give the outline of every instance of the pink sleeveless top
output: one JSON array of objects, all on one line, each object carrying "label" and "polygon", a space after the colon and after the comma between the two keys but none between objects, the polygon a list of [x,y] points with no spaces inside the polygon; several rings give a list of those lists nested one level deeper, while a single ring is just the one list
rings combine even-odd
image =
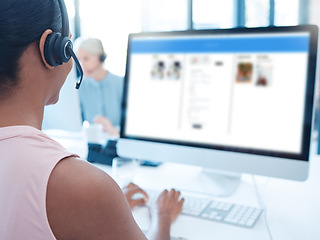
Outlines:
[{"label": "pink sleeveless top", "polygon": [[70,156],[79,157],[68,152],[59,144],[39,130],[29,126],[13,126],[9,127],[0,128],[0,239],[4,239],[8,240],[15,239],[31,239],[44,240],[55,239],[48,222],[46,211],[46,193],[48,180],[51,173],[56,164],[62,159]]}]

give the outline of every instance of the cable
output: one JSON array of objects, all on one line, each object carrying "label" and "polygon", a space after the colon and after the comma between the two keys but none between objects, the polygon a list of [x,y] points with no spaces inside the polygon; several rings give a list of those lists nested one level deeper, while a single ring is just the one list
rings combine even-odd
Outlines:
[{"label": "cable", "polygon": [[251,176],[254,184],[255,192],[257,198],[260,206],[262,208],[263,212],[262,211],[265,226],[267,230],[270,240],[274,240],[273,239],[267,220],[267,216],[266,218],[267,213],[266,208],[262,201],[258,188],[255,177],[252,173]]}]

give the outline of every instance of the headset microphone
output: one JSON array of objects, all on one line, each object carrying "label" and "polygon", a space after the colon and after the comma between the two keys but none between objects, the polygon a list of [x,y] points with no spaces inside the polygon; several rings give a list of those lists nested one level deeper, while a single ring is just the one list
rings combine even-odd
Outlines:
[{"label": "headset microphone", "polygon": [[79,89],[82,82],[83,76],[83,71],[81,66],[71,46],[68,46],[67,51],[68,49],[69,53],[72,57],[73,58],[80,73],[80,79],[77,81],[76,86],[76,87],[74,88]]}]

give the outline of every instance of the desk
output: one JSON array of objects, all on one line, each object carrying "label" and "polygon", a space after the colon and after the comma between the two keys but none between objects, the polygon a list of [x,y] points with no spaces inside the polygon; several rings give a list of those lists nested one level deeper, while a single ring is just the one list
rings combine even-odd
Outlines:
[{"label": "desk", "polygon": [[[320,157],[314,154],[316,149],[316,142],[313,143],[314,149],[310,161],[310,172],[308,180],[304,182],[299,182],[258,176],[256,177],[261,198],[267,210],[267,220],[274,240],[307,240],[320,239],[320,192],[319,188],[320,182]],[[171,232],[171,236],[182,237],[191,240],[234,239],[268,240],[269,236],[261,216],[253,229],[248,229],[211,221],[204,220],[187,216],[181,215],[173,225]],[[148,183],[157,188],[171,187],[174,183],[173,179],[179,180],[183,174],[196,173],[200,169],[197,167],[171,163],[165,163],[157,168],[143,167],[139,167],[136,172],[134,180],[136,183],[142,186]],[[221,198],[222,201],[227,201],[252,206],[258,206],[258,202],[254,189],[251,176],[243,173],[241,185],[232,196],[227,198]],[[54,132],[45,132],[66,147],[70,151],[75,152],[85,159],[87,152],[87,146],[82,134],[77,133],[71,134],[54,134]],[[142,229],[147,229],[149,222],[148,210],[144,207],[138,207],[133,210],[133,214],[137,222]],[[94,165],[110,174],[112,170],[110,166],[96,164]],[[180,173],[174,177],[174,173]]]}]

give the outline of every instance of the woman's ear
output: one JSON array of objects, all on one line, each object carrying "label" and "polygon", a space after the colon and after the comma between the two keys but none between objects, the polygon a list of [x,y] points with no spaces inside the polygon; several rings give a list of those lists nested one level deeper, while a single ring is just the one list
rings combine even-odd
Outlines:
[{"label": "woman's ear", "polygon": [[47,68],[50,69],[54,69],[54,67],[48,64],[48,63],[45,58],[44,51],[46,39],[47,39],[48,35],[50,35],[53,31],[49,29],[47,29],[42,35],[39,42],[39,47],[42,60]]}]

